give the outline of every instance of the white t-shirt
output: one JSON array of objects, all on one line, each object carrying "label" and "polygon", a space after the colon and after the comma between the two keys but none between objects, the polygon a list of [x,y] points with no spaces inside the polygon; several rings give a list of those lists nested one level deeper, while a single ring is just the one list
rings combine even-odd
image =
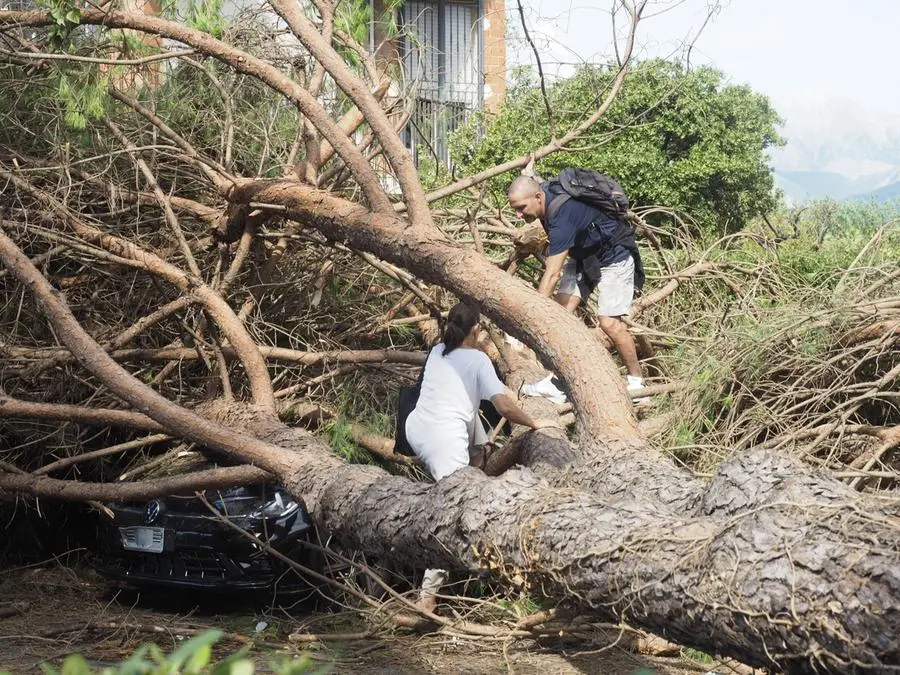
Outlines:
[{"label": "white t-shirt", "polygon": [[440,343],[431,350],[427,359],[420,395],[415,408],[406,420],[407,439],[413,449],[428,465],[431,472],[437,479],[468,463],[468,448],[488,441],[488,437],[478,414],[480,401],[506,392],[505,385],[497,376],[489,357],[478,349],[460,347],[443,356],[444,344]]}]

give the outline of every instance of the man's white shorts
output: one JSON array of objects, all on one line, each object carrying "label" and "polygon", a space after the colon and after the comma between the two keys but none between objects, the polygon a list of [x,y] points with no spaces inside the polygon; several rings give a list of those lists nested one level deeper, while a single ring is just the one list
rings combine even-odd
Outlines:
[{"label": "man's white shorts", "polygon": [[[634,258],[630,255],[621,261],[602,268],[601,280],[590,296],[596,298],[596,311],[599,316],[622,316],[630,313],[634,295]],[[558,288],[557,293],[582,297],[585,286],[577,273],[577,261],[569,256],[564,266]]]}]

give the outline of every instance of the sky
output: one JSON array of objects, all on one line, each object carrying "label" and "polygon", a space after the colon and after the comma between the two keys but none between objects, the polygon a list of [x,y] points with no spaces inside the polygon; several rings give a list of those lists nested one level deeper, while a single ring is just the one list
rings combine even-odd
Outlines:
[{"label": "sky", "polygon": [[[897,84],[900,59],[900,0],[725,0],[700,33],[711,0],[650,0],[638,37],[637,57],[667,56],[682,53],[684,42],[694,40],[690,55],[693,64],[711,64],[725,72],[732,82],[747,84],[768,95],[786,123],[783,131],[790,143],[774,157],[776,168],[803,169],[815,168],[812,153],[818,146],[846,141],[849,146],[860,133],[874,138],[870,152],[835,159],[832,155],[830,169],[857,175],[894,164],[877,151],[878,143],[900,141],[900,88]],[[565,75],[575,62],[605,59],[611,55],[610,0],[521,0],[547,71]],[[518,23],[516,0],[507,0],[510,22]],[[513,60],[529,59],[528,50],[517,48],[510,55]]]}]

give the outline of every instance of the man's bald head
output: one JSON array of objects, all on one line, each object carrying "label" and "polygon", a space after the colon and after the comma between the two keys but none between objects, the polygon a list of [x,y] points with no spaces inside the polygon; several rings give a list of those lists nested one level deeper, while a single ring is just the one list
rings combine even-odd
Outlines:
[{"label": "man's bald head", "polygon": [[538,182],[527,176],[517,176],[509,186],[507,192],[508,201],[519,217],[529,223],[533,222],[537,219],[543,220],[545,201],[544,194]]},{"label": "man's bald head", "polygon": [[509,186],[507,192],[508,197],[527,197],[536,194],[540,189],[540,185],[532,178],[528,176],[520,175],[513,180]]}]

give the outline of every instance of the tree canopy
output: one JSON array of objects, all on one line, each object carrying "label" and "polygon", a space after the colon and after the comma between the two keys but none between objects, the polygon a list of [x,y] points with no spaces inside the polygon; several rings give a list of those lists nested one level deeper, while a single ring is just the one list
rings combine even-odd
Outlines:
[{"label": "tree canopy", "polygon": [[[548,156],[537,166],[546,177],[568,165],[591,167],[618,179],[635,205],[663,205],[691,217],[703,227],[715,231],[738,231],[757,216],[772,211],[778,203],[767,151],[784,143],[777,131],[780,118],[765,96],[744,85],[729,84],[726,74],[709,66],[689,68],[679,61],[649,60],[635,65],[621,92],[607,112],[564,152]],[[551,125],[540,87],[529,71],[520,71],[499,114],[476,118],[454,139],[455,156],[463,173],[472,173],[527,153],[551,141]],[[609,88],[616,71],[608,66],[585,64],[571,77],[554,82],[546,89],[555,128],[572,128]]]}]

